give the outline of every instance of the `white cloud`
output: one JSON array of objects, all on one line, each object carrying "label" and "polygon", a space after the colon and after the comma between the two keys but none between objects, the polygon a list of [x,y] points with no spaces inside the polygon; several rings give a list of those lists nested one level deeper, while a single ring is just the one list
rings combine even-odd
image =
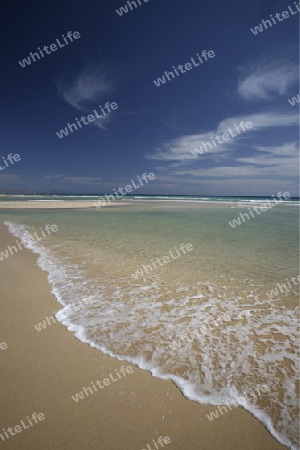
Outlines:
[{"label": "white cloud", "polygon": [[259,153],[254,156],[237,158],[235,162],[249,164],[254,166],[258,177],[267,175],[272,176],[276,179],[284,177],[299,177],[299,144],[295,142],[293,143],[287,143],[281,146],[267,147],[257,147]]},{"label": "white cloud", "polygon": [[59,92],[63,99],[78,110],[83,111],[86,104],[91,102],[95,102],[99,101],[112,91],[113,85],[110,79],[107,70],[105,70],[103,66],[94,67],[88,66],[83,72],[79,74],[73,83],[67,87],[60,84],[59,87]]},{"label": "white cloud", "polygon": [[298,67],[296,64],[282,60],[274,61],[260,61],[253,66],[239,68],[242,74],[238,86],[238,94],[245,100],[255,101],[256,100],[263,99],[267,100],[273,98],[275,94],[283,95],[288,93],[290,87],[296,84],[298,80]]},{"label": "white cloud", "polygon": [[258,146],[257,149],[262,152],[265,152],[270,153],[274,155],[285,156],[289,156],[294,157],[294,156],[298,157],[299,153],[299,146],[297,142],[292,142],[294,143],[286,143],[281,146],[271,147],[264,147]]},{"label": "white cloud", "polygon": [[0,174],[0,182],[11,182],[20,180],[22,177],[21,175],[15,174]]},{"label": "white cloud", "polygon": [[[96,126],[98,128],[103,130],[107,130],[108,128],[108,126],[107,126],[110,121],[110,114],[108,114],[106,115],[101,117],[100,120],[98,117],[93,123],[92,121],[92,125]],[[100,111],[98,109],[98,115]]]},{"label": "white cloud", "polygon": [[[279,190],[286,190],[297,195],[298,190],[299,160],[298,142],[288,142],[274,146],[265,146],[259,145],[264,131],[270,131],[276,127],[276,137],[281,127],[296,127],[299,123],[299,118],[297,112],[291,112],[283,113],[272,111],[225,118],[218,123],[214,129],[206,130],[190,135],[184,134],[174,139],[167,140],[145,157],[162,162],[157,168],[157,183],[164,182],[173,183],[179,192],[199,192],[219,195],[223,193],[239,194],[260,195],[264,192],[270,194],[275,193]],[[238,87],[238,93],[244,100],[273,99],[275,92],[279,95],[287,94],[288,90],[298,81],[298,69],[296,65],[281,58],[281,62],[263,61],[251,66],[241,68],[241,77]],[[222,140],[222,134],[227,133],[229,128],[236,134],[235,124],[239,125],[241,121],[252,123],[253,127],[212,148],[195,158],[191,152],[205,142],[212,142],[211,138],[215,139],[217,134]],[[244,156],[250,152],[250,156]]]},{"label": "white cloud", "polygon": [[252,149],[252,154],[248,157],[239,155],[239,153],[231,155],[230,160],[224,160],[220,165],[211,167],[195,167],[195,164],[191,165],[189,160],[185,165],[181,162],[164,165],[155,168],[156,172],[156,182],[158,186],[164,182],[173,183],[177,193],[188,193],[218,195],[268,195],[275,194],[279,191],[287,191],[294,195],[298,195],[299,189],[299,144],[296,142],[289,142],[278,146],[258,146]]},{"label": "white cloud", "polygon": [[162,144],[160,148],[155,148],[151,154],[145,155],[149,159],[167,161],[179,161],[183,164],[196,159],[191,152],[198,147],[204,142],[212,142],[210,138],[215,138],[216,135],[221,135],[228,131],[229,127],[234,133],[235,129],[233,125],[238,124],[242,121],[246,122],[249,121],[254,125],[249,129],[226,142],[220,144],[202,155],[201,158],[214,159],[216,153],[223,153],[224,155],[231,150],[235,149],[237,145],[240,145],[242,140],[248,139],[254,136],[254,132],[273,127],[298,125],[299,120],[297,112],[282,114],[271,112],[246,115],[248,116],[233,117],[225,119],[220,122],[215,130],[192,135],[184,135],[166,142]]},{"label": "white cloud", "polygon": [[[111,79],[109,72],[104,66],[105,65],[94,67],[90,65],[83,72],[79,74],[73,82],[67,86],[61,83],[58,88],[60,96],[69,104],[81,112],[90,113],[95,109],[101,114],[98,103],[102,101],[109,101],[108,96],[114,88],[114,84]],[[92,124],[101,129],[107,129],[107,125],[111,118],[111,114],[107,114],[106,116],[99,118],[94,122]]]},{"label": "white cloud", "polygon": [[[264,112],[266,113],[258,113],[252,114],[245,116],[236,117],[223,120],[219,125],[217,131],[218,133],[225,132],[229,127],[233,127],[234,123],[239,123],[242,119],[244,122],[248,121],[252,122],[253,126],[249,131],[251,131],[274,127],[297,126],[299,122],[299,118],[298,114],[294,112],[290,113]],[[239,137],[243,137],[247,136],[247,131],[246,133],[242,133]]]},{"label": "white cloud", "polygon": [[286,178],[298,177],[299,171],[299,158],[298,143],[287,143],[281,146],[267,147],[257,147],[258,154],[250,157],[234,157],[230,162],[225,165],[217,167],[201,168],[184,168],[171,172],[175,176],[188,176],[193,178],[197,178],[202,180],[212,178],[217,180],[224,179],[242,178],[244,180],[245,177],[250,178],[260,179],[268,177],[272,177],[276,180]]},{"label": "white cloud", "polygon": [[62,180],[64,181],[77,184],[95,184],[100,182],[101,181],[101,177],[82,177],[78,176],[80,177],[67,177]]}]

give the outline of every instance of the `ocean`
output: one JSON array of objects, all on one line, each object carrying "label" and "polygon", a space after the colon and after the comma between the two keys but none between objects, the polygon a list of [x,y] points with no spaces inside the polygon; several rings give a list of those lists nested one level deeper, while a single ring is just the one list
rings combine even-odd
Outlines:
[{"label": "ocean", "polygon": [[[234,228],[228,224],[241,213],[249,213],[248,207],[259,203],[266,198],[251,197],[143,196],[126,196],[127,205],[120,207],[78,210],[0,210],[0,216],[12,234],[38,255],[38,265],[48,272],[48,279],[58,303],[56,318],[80,340],[110,355],[133,363],[160,378],[171,379],[188,399],[204,404],[223,405],[235,401],[253,414],[278,441],[292,449],[297,449],[299,429],[298,420],[299,387],[297,383],[299,368],[297,317],[299,310],[299,199],[293,199],[249,219]],[[97,201],[99,196],[12,197],[16,200],[31,201],[55,200],[60,201],[80,200]],[[48,224],[57,224],[58,231],[37,242],[29,242],[30,233],[39,233]],[[256,397],[244,396],[265,384],[268,391]],[[76,309],[66,307],[88,298],[93,300]],[[186,251],[186,244],[192,245],[192,250]],[[0,200],[13,200],[11,195]],[[206,331],[199,331],[206,324]]]}]

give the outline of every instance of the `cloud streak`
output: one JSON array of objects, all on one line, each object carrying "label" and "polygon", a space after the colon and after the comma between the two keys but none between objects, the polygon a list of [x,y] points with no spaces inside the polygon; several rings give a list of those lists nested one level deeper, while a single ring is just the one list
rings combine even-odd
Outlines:
[{"label": "cloud streak", "polygon": [[228,141],[220,144],[207,153],[200,156],[209,159],[213,159],[216,153],[225,153],[233,150],[245,140],[254,137],[254,133],[272,127],[284,127],[298,125],[298,113],[291,113],[281,114],[273,112],[266,112],[264,113],[251,114],[246,116],[236,116],[222,120],[214,130],[197,134],[189,135],[184,135],[174,139],[165,142],[159,147],[154,149],[154,151],[146,156],[147,159],[166,161],[179,161],[185,163],[196,158],[190,153],[203,142],[211,142],[210,138],[228,132],[228,128],[234,129],[234,124],[239,124],[242,120],[245,122],[249,121],[253,124],[252,128]]},{"label": "cloud streak", "polygon": [[111,81],[107,70],[104,69],[104,66],[93,67],[90,65],[81,73],[76,78],[71,85],[67,86],[59,85],[59,92],[61,96],[65,101],[78,110],[83,111],[86,105],[92,103],[99,101],[112,91],[113,85]]},{"label": "cloud streak", "polygon": [[238,86],[238,94],[242,99],[247,101],[268,100],[272,100],[275,96],[275,94],[286,95],[291,87],[297,83],[298,79],[298,66],[293,63],[278,60],[278,61],[273,62],[268,61],[260,62],[254,65],[240,68],[241,75]]},{"label": "cloud streak", "polygon": [[[114,90],[114,84],[111,78],[111,76],[108,70],[104,65],[96,66],[89,65],[84,71],[79,74],[73,82],[68,85],[60,83],[58,87],[58,91],[63,100],[78,110],[85,113],[91,113],[91,111],[97,107],[95,104],[102,101],[108,101],[107,96]],[[111,119],[110,115],[106,115],[92,123],[99,129],[107,129],[107,125]]]}]

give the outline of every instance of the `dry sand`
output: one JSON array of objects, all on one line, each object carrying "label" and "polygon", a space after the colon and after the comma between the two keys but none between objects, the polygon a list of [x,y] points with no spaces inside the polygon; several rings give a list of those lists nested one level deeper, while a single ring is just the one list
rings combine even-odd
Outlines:
[{"label": "dry sand", "polygon": [[[172,382],[158,379],[132,365],[109,357],[74,338],[72,333],[57,322],[39,332],[33,326],[60,308],[50,290],[46,274],[36,264],[36,255],[28,250],[23,250],[0,263],[1,298],[0,309],[1,332],[0,342],[6,342],[8,348],[0,351],[1,376],[0,391],[1,399],[0,430],[17,425],[35,412],[45,414],[44,420],[4,441],[0,440],[1,448],[12,450],[63,450],[133,450],[150,449],[146,446],[161,436],[170,436],[171,443],[163,447],[168,450],[281,450],[285,447],[277,443],[258,421],[243,409],[236,408],[211,422],[205,416],[217,407],[200,405],[186,399]],[[134,367],[133,373],[76,403],[71,399],[73,395],[97,380],[101,380],[123,365]],[[15,238],[9,234],[6,227],[0,223],[0,251],[15,242]]]},{"label": "dry sand", "polygon": [[[95,205],[94,203],[98,200],[90,201],[49,201],[51,200],[43,201],[37,201],[0,201],[0,209],[62,209],[78,209],[91,208],[96,209]],[[121,206],[129,203],[122,201],[115,201],[110,203],[106,201],[106,205],[101,207],[100,209],[116,206]]]},{"label": "dry sand", "polygon": [[[103,211],[107,208],[115,208],[127,206],[127,207],[136,209],[147,208],[161,209],[164,208],[177,208],[180,204],[180,208],[204,208],[242,209],[263,205],[263,201],[259,204],[240,204],[229,202],[221,202],[205,203],[201,201],[185,200],[149,200],[133,200],[129,199],[126,201],[116,201],[106,202],[106,204],[97,209],[95,205],[96,199],[92,201],[88,200],[58,201],[45,200],[31,201],[2,201],[0,196],[0,209],[29,210],[51,210],[74,209],[92,209],[96,211]],[[283,203],[276,206],[285,206]]]}]

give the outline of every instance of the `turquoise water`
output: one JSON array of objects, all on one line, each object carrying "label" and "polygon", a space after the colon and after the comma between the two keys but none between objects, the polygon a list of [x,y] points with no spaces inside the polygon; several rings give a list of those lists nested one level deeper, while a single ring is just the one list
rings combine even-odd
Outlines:
[{"label": "turquoise water", "polygon": [[[236,400],[255,415],[280,442],[297,449],[297,337],[298,285],[285,294],[267,295],[276,285],[299,275],[298,242],[299,208],[290,204],[279,205],[233,228],[228,224],[242,212],[248,212],[247,205],[241,208],[231,203],[225,204],[160,201],[133,201],[129,206],[111,209],[28,211],[0,210],[0,219],[5,220],[11,232],[28,243],[28,232],[36,231],[48,224],[57,224],[58,231],[37,243],[28,245],[39,254],[39,265],[48,271],[53,291],[61,305],[56,317],[80,339],[107,353],[132,362],[160,377],[172,379],[180,388],[185,396],[200,403],[221,404]],[[268,385],[268,391],[256,400],[243,402],[239,399],[243,393],[263,384]],[[93,296],[96,302],[77,312],[64,309],[64,305],[75,303],[88,296]],[[208,331],[189,340],[183,337],[199,328],[204,323],[212,324]],[[181,244],[191,244],[192,250],[183,253],[180,249]],[[230,319],[216,326],[216,321],[225,314]],[[161,265],[154,262],[168,255],[169,261]],[[174,260],[169,254],[178,256]]]},{"label": "turquoise water", "polygon": [[[179,196],[173,195],[130,195],[126,194],[123,198],[124,200],[133,201],[149,201],[153,200],[160,201],[184,201],[188,202],[192,201],[204,203],[237,203],[241,201],[248,202],[262,201],[268,198],[272,201],[272,196],[267,197],[255,196],[215,196],[183,195]],[[73,195],[63,195],[59,194],[55,195],[19,195],[4,195],[0,196],[0,201],[20,201],[31,202],[54,201],[87,201],[108,200],[105,196],[107,194]],[[299,197],[293,197],[287,201],[290,203],[299,205]],[[116,195],[112,194],[116,200],[119,200]],[[110,197],[111,202],[115,201]]]}]

